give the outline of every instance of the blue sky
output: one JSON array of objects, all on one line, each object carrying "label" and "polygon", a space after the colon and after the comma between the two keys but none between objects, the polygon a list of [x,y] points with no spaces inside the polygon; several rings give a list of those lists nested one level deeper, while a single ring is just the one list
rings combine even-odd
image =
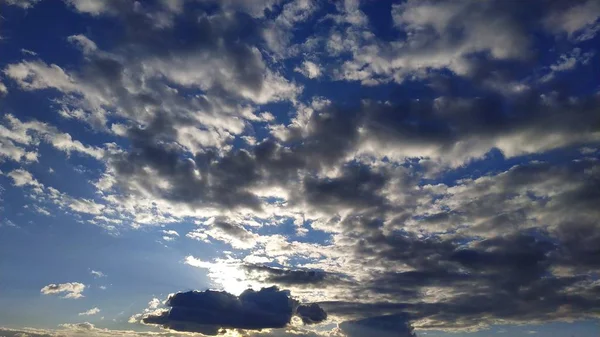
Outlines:
[{"label": "blue sky", "polygon": [[600,3],[596,1],[461,1],[181,0],[0,0],[0,336],[176,336],[187,335],[260,336],[599,336],[600,214],[600,74],[598,48],[600,40]]}]

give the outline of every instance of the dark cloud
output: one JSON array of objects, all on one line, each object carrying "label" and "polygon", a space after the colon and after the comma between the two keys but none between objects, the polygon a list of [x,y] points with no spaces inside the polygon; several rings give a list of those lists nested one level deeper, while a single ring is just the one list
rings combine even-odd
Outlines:
[{"label": "dark cloud", "polygon": [[327,314],[317,303],[313,303],[308,305],[299,305],[296,310],[296,314],[302,319],[303,323],[308,324],[312,324],[319,323],[327,319]]},{"label": "dark cloud", "polygon": [[[581,317],[600,305],[592,277],[583,275],[573,276],[553,275],[551,268],[565,262],[555,258],[559,248],[554,240],[545,233],[523,233],[474,242],[463,248],[458,242],[440,241],[425,242],[406,235],[402,240],[374,241],[372,250],[360,252],[366,256],[375,256],[390,263],[409,263],[416,271],[376,274],[361,287],[355,289],[382,298],[389,298],[392,302],[376,303],[325,302],[320,304],[331,314],[351,317],[409,312],[413,321],[426,320],[420,327],[427,328],[457,329],[489,323],[487,320],[508,320],[518,322],[526,322]],[[418,293],[424,287],[438,287],[450,296],[431,303],[419,302],[423,295]],[[581,250],[588,253],[589,246]],[[423,260],[417,257],[428,257]]]},{"label": "dark cloud", "polygon": [[182,331],[199,332],[209,335],[217,335],[221,329],[234,329],[257,330],[272,328],[282,328],[286,327],[294,315],[298,315],[307,323],[316,323],[326,319],[326,313],[317,305],[299,305],[297,301],[293,299],[288,291],[280,290],[276,287],[270,287],[256,291],[249,289],[238,296],[225,292],[207,290],[203,292],[193,291],[175,294],[168,299],[167,305],[171,308],[159,315],[152,314],[145,317],[142,322],[149,324],[156,324],[173,330]]},{"label": "dark cloud", "polygon": [[[452,161],[464,162],[483,155],[496,146],[509,156],[549,149],[545,137],[559,140],[560,146],[576,144],[592,140],[600,125],[598,110],[600,105],[596,96],[576,100],[538,96],[530,94],[510,102],[510,110],[495,96],[471,99],[449,97],[403,105],[391,105],[372,103],[363,105],[358,113],[329,106],[314,113],[308,123],[306,134],[295,134],[294,127],[290,128],[290,138],[279,144],[273,140],[266,140],[250,150],[234,150],[223,155],[208,151],[192,157],[178,145],[158,138],[166,131],[175,132],[172,128],[157,131],[150,126],[142,131],[134,131],[148,136],[134,136],[131,151],[115,162],[118,175],[124,181],[139,182],[143,188],[165,199],[191,204],[212,203],[229,207],[245,207],[259,209],[261,202],[251,189],[267,187],[281,187],[293,189],[292,204],[305,203],[330,211],[346,207],[363,209],[373,207],[383,210],[387,202],[381,195],[381,190],[389,180],[388,173],[359,164],[345,163],[338,177],[318,180],[314,174],[324,169],[339,166],[350,152],[372,148],[375,154],[384,156],[388,153],[398,153],[410,156],[413,151],[433,151],[432,155]],[[154,187],[154,181],[167,180],[171,187],[165,190]],[[169,124],[160,119],[153,123],[166,128]],[[518,145],[524,140],[531,139],[528,147],[523,148]],[[144,167],[154,168],[155,173],[144,171]],[[464,151],[459,151],[462,145],[468,146]],[[295,189],[301,182],[303,189]]]},{"label": "dark cloud", "polygon": [[303,197],[309,204],[334,211],[347,207],[356,208],[365,208],[372,207],[385,208],[386,204],[386,200],[379,193],[389,178],[383,174],[372,170],[368,167],[360,165],[349,165],[344,167],[339,177],[330,179],[324,179],[320,180],[313,177],[307,177],[303,183],[304,188]]},{"label": "dark cloud", "polygon": [[390,337],[416,337],[411,326],[407,315],[399,314],[398,315],[378,316],[357,320],[343,322],[338,326],[345,334],[348,337],[377,336]]},{"label": "dark cloud", "polygon": [[315,287],[324,287],[332,285],[339,285],[352,282],[340,275],[317,270],[312,270],[288,269],[257,265],[244,265],[244,269],[248,272],[250,278],[255,278],[261,282],[278,284],[284,286],[293,286],[314,288]]}]

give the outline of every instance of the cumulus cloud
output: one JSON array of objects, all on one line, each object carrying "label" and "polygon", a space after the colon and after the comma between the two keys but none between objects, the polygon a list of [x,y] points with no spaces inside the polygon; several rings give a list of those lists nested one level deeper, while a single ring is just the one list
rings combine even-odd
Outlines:
[{"label": "cumulus cloud", "polygon": [[321,69],[318,64],[315,63],[310,61],[304,61],[300,67],[295,68],[295,71],[300,73],[305,76],[312,79],[317,78],[321,76]]},{"label": "cumulus cloud", "polygon": [[84,297],[82,294],[86,287],[84,284],[76,282],[68,282],[70,283],[56,284],[50,284],[42,288],[40,292],[45,295],[64,294],[63,298],[70,299],[76,299]]},{"label": "cumulus cloud", "polygon": [[292,318],[296,314],[308,322],[315,323],[325,320],[327,316],[316,304],[309,306],[298,306],[297,300],[292,299],[289,292],[280,290],[276,287],[271,287],[256,291],[249,289],[237,296],[225,292],[211,291],[178,293],[169,297],[167,304],[170,309],[159,314],[150,314],[143,318],[143,322],[147,324],[155,324],[178,331],[200,332],[206,335],[217,335],[221,329],[235,329],[258,330],[270,328],[282,328],[289,324]]},{"label": "cumulus cloud", "polygon": [[31,174],[31,173],[25,170],[21,169],[16,169],[18,170],[14,170],[7,174],[13,181],[14,186],[32,186],[39,189],[44,186],[36,180]]}]

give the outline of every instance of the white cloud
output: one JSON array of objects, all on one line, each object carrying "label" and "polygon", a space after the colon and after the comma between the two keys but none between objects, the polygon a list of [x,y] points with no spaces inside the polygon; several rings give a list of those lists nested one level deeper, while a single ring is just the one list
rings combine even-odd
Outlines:
[{"label": "white cloud", "polygon": [[177,231],[173,230],[163,230],[163,234],[171,236],[175,236],[179,237],[179,233]]},{"label": "white cloud", "polygon": [[588,0],[588,1],[570,6],[569,8],[559,10],[549,15],[545,21],[547,28],[558,33],[566,33],[572,39],[580,41],[591,39],[597,34],[600,29],[600,23],[597,22],[600,15],[600,3],[596,0]]},{"label": "white cloud", "polygon": [[65,2],[74,7],[78,12],[85,13],[93,15],[98,15],[106,12],[110,9],[109,4],[110,0],[65,0]]},{"label": "white cloud", "polygon": [[230,0],[202,0],[207,2],[218,3],[222,6],[229,10],[235,10],[245,12],[253,17],[258,18],[263,18],[265,10],[269,10],[274,9],[272,8],[283,1],[281,0],[252,0],[248,1]]},{"label": "white cloud", "polygon": [[[0,159],[9,159],[18,162],[34,162],[38,160],[38,156],[37,152],[32,151],[28,151],[24,148],[15,144],[14,142],[1,136],[0,137]],[[2,127],[0,124],[0,132],[2,131]]]},{"label": "white cloud", "polygon": [[90,273],[92,275],[96,278],[99,278],[106,277],[106,274],[102,273],[104,272],[93,270],[91,270]]},{"label": "white cloud", "polygon": [[541,82],[546,82],[552,80],[556,75],[558,73],[572,70],[581,65],[588,65],[595,53],[593,51],[589,52],[582,53],[581,48],[574,48],[573,51],[567,54],[561,54],[558,60],[554,64],[550,65],[550,72],[541,78]]},{"label": "white cloud", "polygon": [[37,205],[34,206],[36,212],[47,216],[51,216],[51,212],[44,208]]},{"label": "white cloud", "polygon": [[73,35],[68,37],[68,41],[75,44],[80,48],[81,48],[84,53],[84,54],[88,54],[92,53],[98,49],[97,45],[91,40],[84,35],[80,34],[76,35]]},{"label": "white cloud", "polygon": [[97,314],[101,311],[99,308],[95,307],[93,308],[88,310],[84,312],[79,313],[78,316],[89,316]]},{"label": "white cloud", "polygon": [[[106,204],[101,204],[89,199],[77,199],[61,192],[52,187],[47,187],[34,178],[31,173],[23,169],[16,169],[5,175],[13,180],[13,185],[17,187],[31,187],[36,196],[29,196],[37,202],[53,203],[58,206],[59,209],[65,211],[68,209],[80,213],[95,215],[100,215],[106,207]],[[43,214],[50,214],[50,212],[38,205],[36,205],[36,210]],[[96,224],[93,219],[89,222]],[[109,226],[104,227],[111,228]]]},{"label": "white cloud", "polygon": [[186,235],[187,237],[201,241],[208,242],[212,239],[227,243],[228,244],[237,249],[248,249],[253,247],[257,244],[258,235],[248,230],[239,224],[232,222],[228,219],[224,221],[211,216],[208,220],[204,221],[202,226]]},{"label": "white cloud", "polygon": [[63,69],[58,66],[53,64],[49,66],[43,62],[39,61],[30,62],[26,60],[21,63],[15,64],[10,64],[4,69],[4,74],[17,82],[20,87],[25,90],[36,90],[41,89],[54,88],[64,92],[74,92],[78,90],[76,83],[69,75],[65,73]]},{"label": "white cloud", "polygon": [[268,27],[263,32],[263,37],[266,42],[269,49],[274,53],[276,57],[287,57],[296,54],[298,50],[297,46],[290,45],[294,35],[294,29],[297,24],[306,21],[315,13],[318,8],[318,2],[313,0],[295,0],[285,4],[277,17],[269,23]]},{"label": "white cloud", "polygon": [[220,259],[215,262],[209,262],[203,261],[192,256],[186,256],[185,263],[191,266],[209,270],[208,274],[215,284],[215,285],[224,290],[233,294],[238,295],[248,288],[250,284],[246,279],[244,270],[241,268],[241,264],[237,261],[234,260]]},{"label": "white cloud", "polygon": [[307,77],[313,79],[317,78],[321,76],[321,69],[319,65],[313,62],[309,61],[305,61],[302,63],[302,67],[296,67],[294,71],[298,72]]},{"label": "white cloud", "polygon": [[84,284],[76,282],[68,282],[70,283],[56,284],[50,284],[46,286],[41,289],[41,293],[45,295],[52,295],[65,293],[64,294],[63,298],[70,299],[76,299],[84,297],[82,294],[86,287]]},{"label": "white cloud", "polygon": [[22,48],[21,51],[22,54],[33,56],[37,56],[37,53],[33,51],[26,49]]},{"label": "white cloud", "polygon": [[113,123],[110,128],[112,132],[116,135],[121,136],[125,136],[127,133],[127,128],[125,125],[118,123]]},{"label": "white cloud", "polygon": [[148,308],[153,310],[158,308],[160,306],[161,302],[158,298],[153,298],[148,304]]},{"label": "white cloud", "polygon": [[8,90],[5,84],[0,81],[0,97],[5,95],[8,94]]},{"label": "white cloud", "polygon": [[30,8],[34,6],[36,6],[34,5],[42,0],[3,0],[9,5],[14,5],[23,8]]},{"label": "white cloud", "polygon": [[84,145],[81,141],[73,139],[70,134],[61,132],[53,126],[35,120],[24,122],[12,115],[8,114],[4,116],[7,126],[0,124],[0,144],[4,144],[0,149],[0,157],[5,157],[18,162],[23,161],[30,162],[37,161],[37,150],[28,150],[27,147],[37,147],[40,141],[46,142],[52,145],[56,149],[64,152],[68,155],[74,152],[90,156],[96,159],[101,159],[104,155],[104,150],[100,148],[91,146]]},{"label": "white cloud", "polygon": [[69,204],[68,207],[73,210],[77,212],[89,214],[96,215],[102,214],[103,209],[107,206],[97,203],[92,200],[86,199],[72,199]]},{"label": "white cloud", "polygon": [[20,187],[23,186],[32,186],[35,188],[43,188],[44,186],[40,183],[33,177],[31,173],[23,169],[17,169],[8,173],[7,176],[13,180],[13,184]]},{"label": "white cloud", "polygon": [[[357,3],[344,7],[338,6],[341,14],[336,17],[341,26],[332,28],[330,37],[326,44],[328,52],[335,57],[347,52],[352,55],[351,59],[343,61],[333,72],[333,77],[338,80],[359,81],[364,85],[375,85],[392,81],[400,83],[409,78],[428,77],[428,70],[447,69],[461,76],[471,75],[474,65],[470,57],[475,53],[488,53],[491,59],[500,60],[524,60],[530,55],[528,35],[510,14],[494,9],[498,2],[484,1],[454,1],[450,2],[410,1],[392,5],[392,15],[395,26],[399,31],[406,35],[406,39],[394,41],[381,40],[366,26],[366,18]],[[341,22],[350,23],[349,27],[343,26]]]},{"label": "white cloud", "polygon": [[273,114],[267,111],[268,112],[263,112],[259,115],[261,119],[267,122],[271,122],[275,120],[275,118]]}]

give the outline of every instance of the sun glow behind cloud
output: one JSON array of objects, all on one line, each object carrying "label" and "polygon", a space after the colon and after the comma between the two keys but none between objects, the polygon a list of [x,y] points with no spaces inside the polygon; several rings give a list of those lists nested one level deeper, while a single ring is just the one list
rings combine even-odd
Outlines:
[{"label": "sun glow behind cloud", "polygon": [[248,289],[258,289],[263,285],[248,279],[243,269],[241,268],[242,264],[238,261],[234,259],[220,259],[213,262],[206,262],[191,256],[186,256],[185,263],[191,266],[208,270],[208,275],[214,283],[216,289],[225,291],[235,295],[239,295],[244,291]]}]

